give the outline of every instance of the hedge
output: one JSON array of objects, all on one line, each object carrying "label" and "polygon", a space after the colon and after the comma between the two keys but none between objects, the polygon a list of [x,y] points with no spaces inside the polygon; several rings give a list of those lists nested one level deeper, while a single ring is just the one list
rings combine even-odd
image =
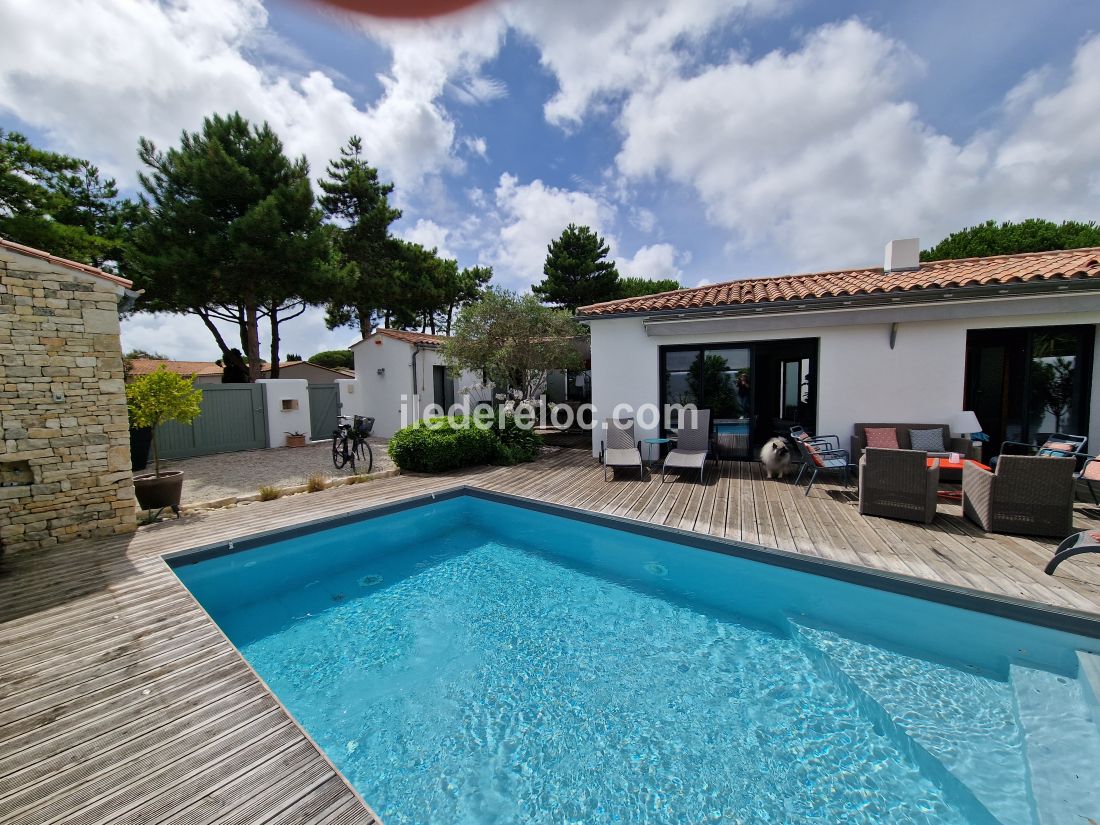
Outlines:
[{"label": "hedge", "polygon": [[530,429],[519,427],[509,415],[504,420],[504,427],[500,428],[496,421],[488,430],[475,426],[464,417],[448,418],[435,418],[412,424],[398,431],[389,442],[388,451],[397,466],[403,470],[413,472],[438,473],[469,466],[488,464],[512,464],[534,460],[539,452],[541,438]]}]

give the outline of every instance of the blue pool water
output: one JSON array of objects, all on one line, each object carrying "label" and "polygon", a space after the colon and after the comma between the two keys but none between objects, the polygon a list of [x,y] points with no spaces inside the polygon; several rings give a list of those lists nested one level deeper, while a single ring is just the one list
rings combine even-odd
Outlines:
[{"label": "blue pool water", "polygon": [[[462,496],[175,567],[176,572],[262,677],[388,825],[414,823],[1034,823],[1040,809],[1078,816],[1091,804],[1100,756],[1097,732],[1077,674],[1076,649],[1099,650],[1094,640],[501,503]],[[1045,780],[1070,746],[1093,763],[1068,791]]]}]

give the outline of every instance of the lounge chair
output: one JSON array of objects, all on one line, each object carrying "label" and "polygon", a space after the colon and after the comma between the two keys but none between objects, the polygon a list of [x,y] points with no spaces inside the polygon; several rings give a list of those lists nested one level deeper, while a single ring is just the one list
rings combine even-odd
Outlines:
[{"label": "lounge chair", "polygon": [[801,466],[795,481],[796,485],[800,484],[802,477],[807,470],[811,472],[810,481],[805,493],[808,496],[820,472],[840,472],[844,474],[846,486],[850,486],[850,471],[852,467],[848,451],[839,448],[839,435],[811,436],[800,427],[793,427],[791,433],[791,438],[800,454]]},{"label": "lounge chair", "polygon": [[934,462],[932,467],[927,466],[927,453],[914,450],[867,448],[859,462],[859,510],[860,514],[928,523],[935,519],[939,470],[938,462]]},{"label": "lounge chair", "polygon": [[1074,477],[1075,481],[1083,481],[1087,486],[1095,504],[1100,505],[1100,499],[1098,499],[1096,490],[1093,486],[1093,482],[1100,482],[1100,462],[1097,457],[1091,456],[1085,456],[1086,460],[1080,471],[1074,473]]},{"label": "lounge chair", "polygon": [[1083,436],[1055,433],[1047,437],[1042,445],[1038,445],[1021,442],[1009,441],[1002,442],[1000,455],[993,457],[990,461],[990,466],[995,468],[997,463],[1002,456],[1015,455],[1048,457],[1083,456],[1088,437]]},{"label": "lounge chair", "polygon": [[711,410],[694,410],[681,413],[681,428],[678,432],[677,446],[666,455],[662,468],[661,477],[662,483],[667,470],[699,469],[699,483],[703,481],[705,464],[710,452],[710,434]]},{"label": "lounge chair", "polygon": [[607,469],[611,469],[613,479],[615,468],[639,468],[640,478],[644,478],[644,468],[640,448],[640,442],[635,439],[634,430],[634,423],[632,419],[617,420],[608,418],[605,422],[606,428],[605,442],[601,442],[600,460],[603,465],[605,482],[610,480],[607,475]]},{"label": "lounge chair", "polygon": [[1076,458],[1072,456],[1054,457],[1002,455],[994,472],[986,470],[971,462],[964,463],[962,488],[964,515],[988,532],[1064,537],[1072,531]]}]

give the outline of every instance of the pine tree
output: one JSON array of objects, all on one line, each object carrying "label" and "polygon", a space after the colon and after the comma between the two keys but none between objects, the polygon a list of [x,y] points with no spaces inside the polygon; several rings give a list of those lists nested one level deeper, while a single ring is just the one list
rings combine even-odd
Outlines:
[{"label": "pine tree", "polygon": [[578,307],[616,298],[619,275],[614,263],[606,260],[609,248],[602,238],[587,226],[577,226],[571,223],[558,238],[548,245],[548,252],[544,265],[544,280],[533,287],[533,291],[542,301],[575,311]]},{"label": "pine tree", "polygon": [[401,217],[401,211],[390,206],[388,199],[394,188],[393,184],[381,182],[376,168],[370,166],[362,154],[362,140],[354,135],[340,151],[340,158],[329,163],[326,178],[319,181],[323,194],[318,200],[326,215],[333,222],[334,243],[345,265],[345,274],[338,292],[328,304],[327,322],[330,328],[350,323],[357,324],[363,337],[367,337],[373,329],[376,314],[394,301],[400,291],[395,270],[400,251],[389,231],[390,225]]},{"label": "pine tree", "polygon": [[278,364],[279,323],[308,303],[319,301],[327,292],[330,274],[327,239],[314,201],[306,158],[288,159],[279,139],[266,123],[256,128],[236,113],[206,118],[200,132],[182,134],[180,144],[163,153],[148,139],[140,139],[139,156],[149,170],[139,176],[143,189],[141,223],[136,232],[136,284],[146,290],[144,309],[193,314],[202,319],[227,359],[233,349],[213,322],[217,319],[236,324],[252,382],[261,375],[259,323],[266,316],[271,326],[271,361]]},{"label": "pine tree", "polygon": [[131,225],[136,215],[136,204],[119,197],[115,180],[101,178],[98,168],[84,160],[34,147],[22,134],[0,130],[0,236],[59,256],[102,267],[119,268],[125,261]]}]

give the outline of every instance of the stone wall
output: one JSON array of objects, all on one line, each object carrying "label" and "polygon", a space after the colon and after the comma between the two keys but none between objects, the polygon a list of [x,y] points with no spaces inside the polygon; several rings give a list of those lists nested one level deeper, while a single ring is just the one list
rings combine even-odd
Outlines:
[{"label": "stone wall", "polygon": [[117,305],[119,286],[103,279],[0,247],[0,547],[5,552],[44,547],[76,538],[134,531],[136,522]]}]

